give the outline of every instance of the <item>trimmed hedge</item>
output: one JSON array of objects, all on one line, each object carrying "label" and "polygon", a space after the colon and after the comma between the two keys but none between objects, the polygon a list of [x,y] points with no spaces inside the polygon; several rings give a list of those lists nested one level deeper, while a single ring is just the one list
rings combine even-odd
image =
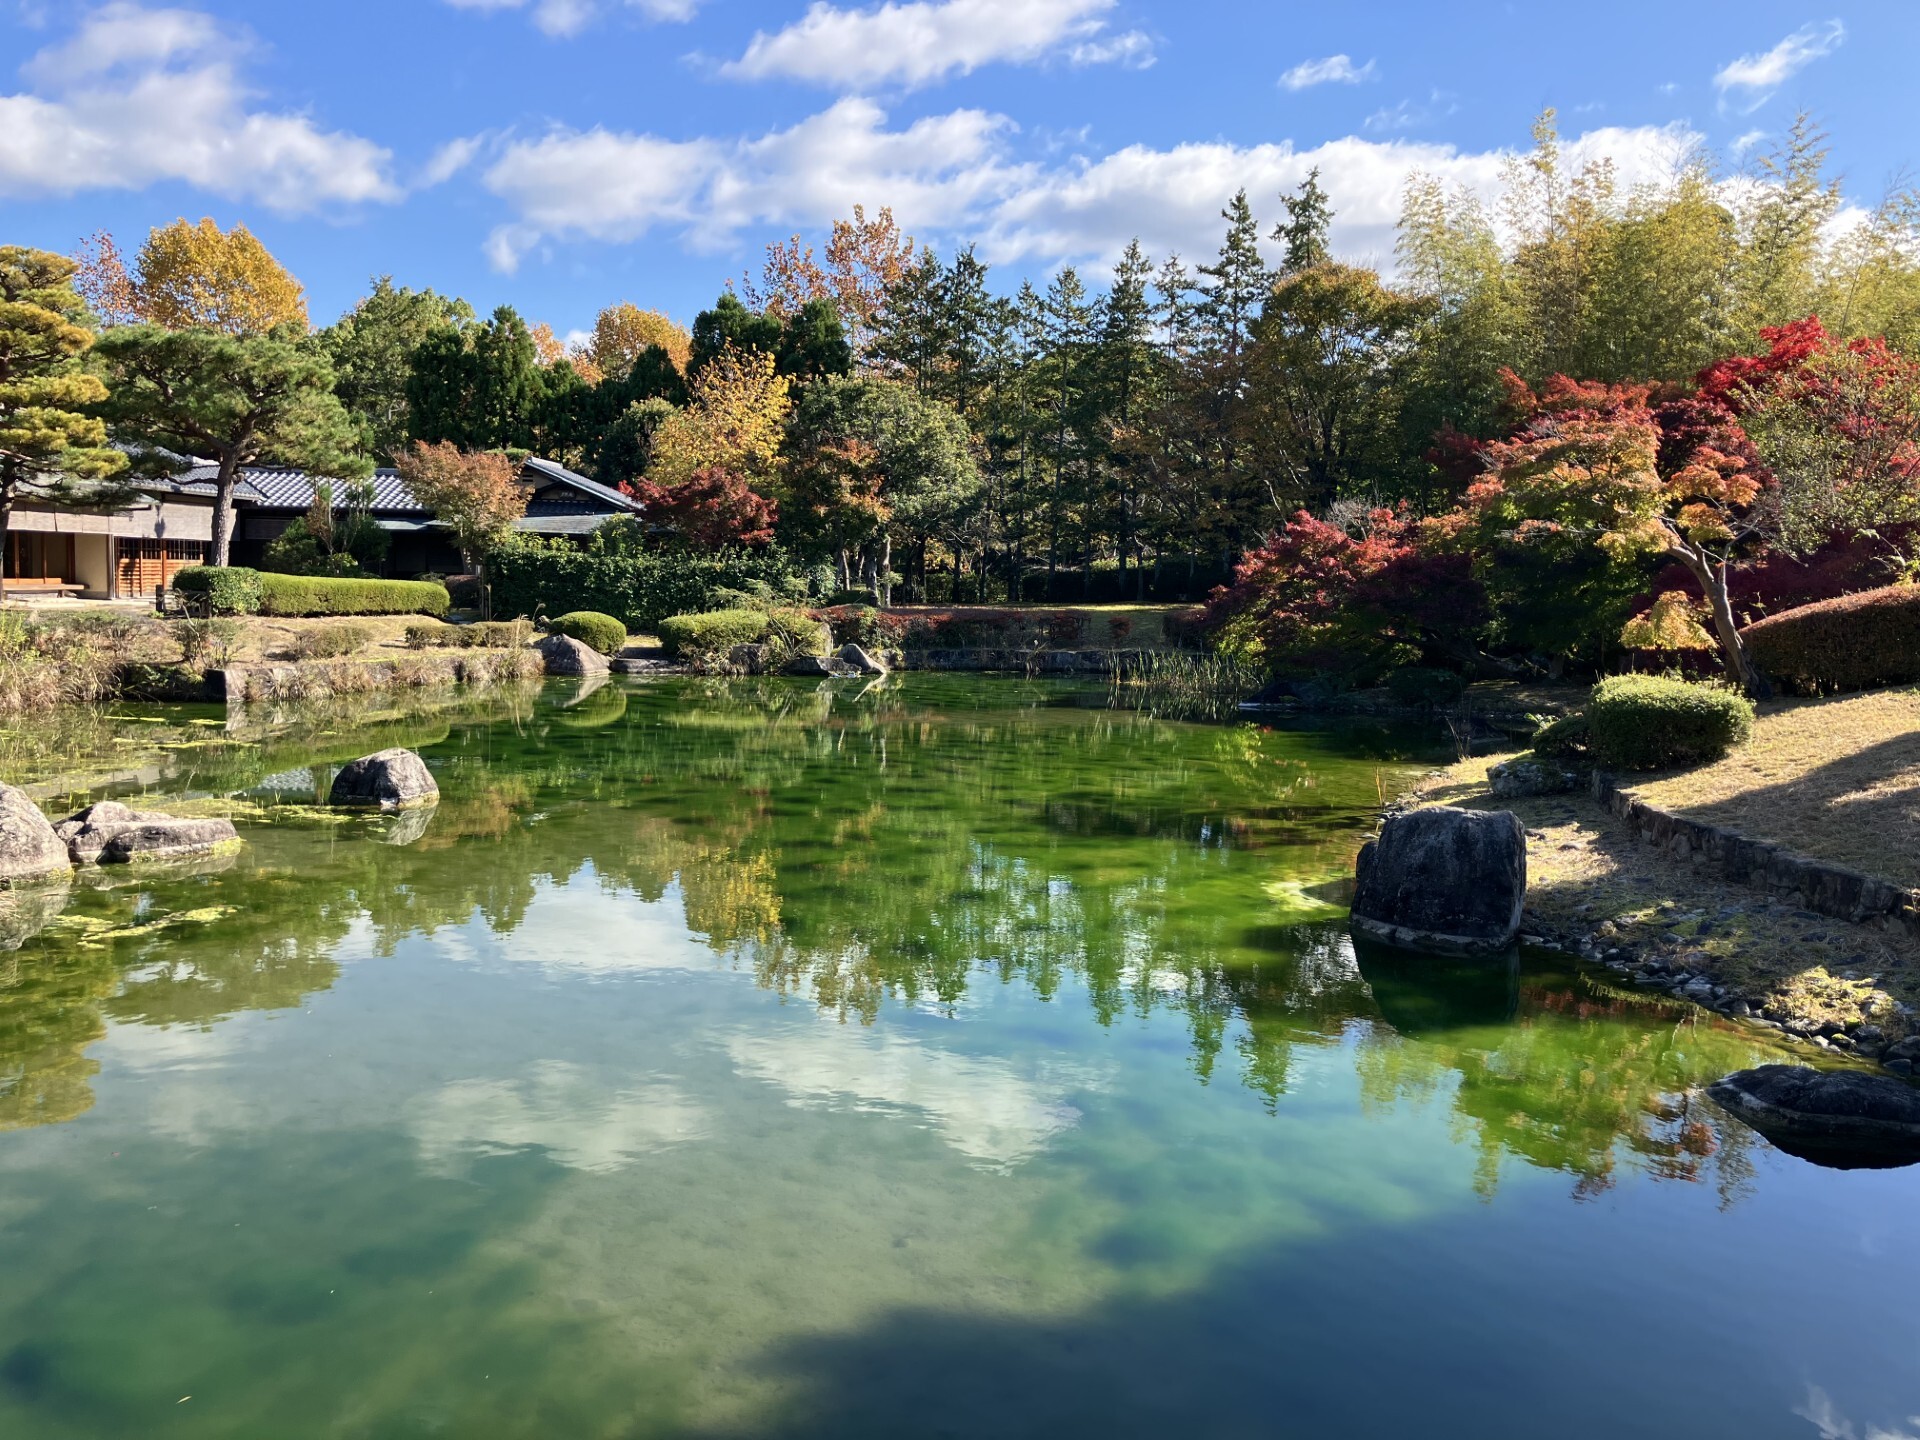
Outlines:
[{"label": "trimmed hedge", "polygon": [[625,552],[551,548],[523,543],[505,545],[489,556],[487,565],[495,612],[534,615],[590,610],[609,615],[625,624],[631,633],[652,633],[668,617],[714,609],[713,592],[718,589],[748,590],[756,580],[778,587],[790,575],[790,562],[778,551],[733,552],[710,556],[663,552]]},{"label": "trimmed hedge", "polygon": [[548,631],[576,639],[603,655],[613,655],[625,646],[628,631],[620,620],[600,612],[581,610],[561,615],[548,622]]},{"label": "trimmed hedge", "polygon": [[774,641],[795,654],[824,652],[830,636],[827,625],[799,610],[760,611],[741,608],[667,617],[654,628],[671,656],[678,659],[692,659],[703,656],[722,656],[735,646]]},{"label": "trimmed hedge", "polygon": [[1656,769],[1715,761],[1751,736],[1754,714],[1751,701],[1727,689],[1650,676],[1625,675],[1606,678],[1595,687],[1585,713],[1593,752],[1602,766],[1631,770]]},{"label": "trimmed hedge", "polygon": [[1905,584],[1855,593],[1781,612],[1746,627],[1742,632],[1753,665],[1781,686],[1801,693],[1816,694],[1920,681],[1920,585]]},{"label": "trimmed hedge", "polygon": [[283,616],[422,614],[443,617],[451,606],[447,588],[437,583],[417,581],[298,576],[262,572],[259,614]]},{"label": "trimmed hedge", "polygon": [[244,567],[191,566],[180,569],[172,577],[171,588],[188,609],[201,616],[254,614],[260,610],[262,594],[262,577],[259,571]]},{"label": "trimmed hedge", "polygon": [[533,627],[530,621],[522,618],[508,621],[478,622],[460,625],[442,623],[409,625],[404,632],[405,642],[410,649],[445,648],[469,648],[506,649],[523,647],[532,640]]}]

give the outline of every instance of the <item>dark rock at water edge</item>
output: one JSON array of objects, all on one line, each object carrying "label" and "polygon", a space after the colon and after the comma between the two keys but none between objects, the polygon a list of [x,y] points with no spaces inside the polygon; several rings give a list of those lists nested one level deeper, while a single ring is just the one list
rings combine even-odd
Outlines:
[{"label": "dark rock at water edge", "polygon": [[608,674],[610,669],[608,660],[583,642],[566,635],[550,634],[541,638],[533,647],[541,656],[546,673],[551,676],[584,676]]},{"label": "dark rock at water edge", "polygon": [[329,795],[329,804],[344,806],[377,806],[383,809],[405,808],[435,803],[439,795],[437,783],[422,758],[405,748],[392,748],[350,761],[334,778]]},{"label": "dark rock at water edge", "polygon": [[1491,953],[1510,947],[1519,931],[1526,886],[1525,831],[1512,812],[1484,812],[1434,805],[1388,817],[1378,838],[1364,846],[1358,858],[1350,924],[1357,933],[1403,948],[1454,953]]},{"label": "dark rock at water edge", "polygon": [[51,878],[71,870],[71,861],[66,844],[39,808],[25,792],[15,787],[0,784],[0,889]]},{"label": "dark rock at water edge", "polygon": [[149,822],[171,820],[170,816],[157,812],[135,810],[118,801],[102,801],[86,807],[54,825],[55,832],[66,843],[72,862],[77,865],[97,863],[112,836],[125,827]]},{"label": "dark rock at water edge", "polygon": [[1920,1090],[1895,1077],[1848,1070],[1824,1071],[1802,1066],[1770,1064],[1729,1074],[1709,1087],[1711,1097],[1758,1131],[1778,1148],[1816,1163],[1839,1168],[1889,1167],[1920,1162]]}]

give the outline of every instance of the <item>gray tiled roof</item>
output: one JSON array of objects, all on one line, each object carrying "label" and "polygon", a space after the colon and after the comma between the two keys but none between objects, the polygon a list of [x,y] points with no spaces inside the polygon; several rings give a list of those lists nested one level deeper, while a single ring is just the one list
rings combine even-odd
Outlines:
[{"label": "gray tiled roof", "polygon": [[[269,466],[249,466],[242,469],[242,478],[261,497],[256,503],[272,508],[307,508],[314,499],[314,478],[306,471],[291,467]],[[373,508],[376,512],[399,513],[425,513],[426,509],[413,496],[396,469],[383,468],[373,471]]]}]

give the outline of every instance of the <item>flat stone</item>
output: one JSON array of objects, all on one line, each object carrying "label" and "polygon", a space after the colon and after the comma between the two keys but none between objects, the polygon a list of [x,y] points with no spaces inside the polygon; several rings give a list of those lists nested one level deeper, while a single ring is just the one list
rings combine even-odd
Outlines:
[{"label": "flat stone", "polygon": [[423,760],[411,750],[395,747],[353,760],[336,773],[329,792],[329,803],[338,806],[377,806],[382,809],[397,809],[435,803],[439,795],[437,783]]},{"label": "flat stone", "polygon": [[1818,1070],[1810,1067],[1772,1064],[1730,1074],[1708,1088],[1713,1098],[1783,1150],[1823,1164],[1846,1168],[1911,1164],[1920,1159],[1920,1090],[1896,1078],[1847,1070]]},{"label": "flat stone", "polygon": [[115,827],[98,856],[98,864],[113,864],[182,859],[211,854],[241,844],[232,822],[225,819],[182,819],[170,817],[156,817],[136,823]]},{"label": "flat stone", "polygon": [[1567,768],[1538,759],[1515,759],[1492,767],[1488,773],[1489,789],[1494,796],[1502,798],[1517,798],[1570,792],[1579,786],[1579,776]]},{"label": "flat stone", "polygon": [[72,864],[67,845],[35,803],[24,791],[12,786],[0,785],[0,889],[41,880],[68,873]]},{"label": "flat stone", "polygon": [[103,801],[89,806],[55,825],[55,831],[66,842],[72,864],[83,865],[99,863],[108,844],[121,831],[141,824],[171,822],[175,818],[160,812],[136,811],[119,802]]},{"label": "flat stone", "polygon": [[1446,806],[1431,806],[1389,816],[1378,837],[1362,848],[1356,864],[1357,885],[1350,912],[1354,931],[1399,947],[1451,953],[1488,953],[1510,947],[1520,927],[1526,884],[1526,858],[1523,826],[1511,812],[1472,811]]},{"label": "flat stone", "polygon": [[549,633],[532,646],[541,655],[546,674],[553,676],[576,676],[603,675],[610,672],[608,659],[574,637]]}]

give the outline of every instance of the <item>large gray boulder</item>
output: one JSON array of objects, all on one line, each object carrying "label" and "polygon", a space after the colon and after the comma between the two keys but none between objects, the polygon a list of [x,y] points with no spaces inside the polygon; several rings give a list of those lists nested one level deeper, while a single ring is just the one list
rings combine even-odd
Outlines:
[{"label": "large gray boulder", "polygon": [[1378,838],[1365,845],[1358,856],[1356,890],[1351,907],[1351,925],[1356,932],[1402,948],[1469,954],[1498,952],[1511,945],[1518,931],[1526,888],[1525,832],[1512,812],[1484,812],[1434,805],[1388,817]]},{"label": "large gray boulder", "polygon": [[25,792],[15,787],[0,784],[0,889],[64,874],[72,868],[67,847],[41,810]]},{"label": "large gray boulder", "polygon": [[406,808],[437,803],[439,795],[437,784],[425,763],[416,753],[404,748],[391,748],[351,761],[336,774],[330,788],[329,803],[338,806],[375,806],[386,810]]},{"label": "large gray boulder", "polygon": [[856,643],[851,642],[842,646],[838,652],[838,658],[861,674],[877,676],[883,676],[889,673],[888,668],[884,663]]},{"label": "large gray boulder", "polygon": [[1842,1168],[1900,1165],[1920,1160],[1920,1091],[1895,1077],[1845,1070],[1824,1071],[1802,1066],[1770,1064],[1729,1074],[1709,1087],[1710,1096],[1788,1153]]},{"label": "large gray boulder", "polygon": [[71,861],[76,865],[97,864],[109,840],[123,828],[147,822],[172,819],[162,813],[135,810],[118,801],[102,801],[86,807],[54,825],[55,832],[66,843]]},{"label": "large gray boulder", "polygon": [[541,656],[546,673],[550,676],[588,676],[609,674],[610,668],[608,660],[589,646],[571,636],[550,633],[537,641],[533,647]]}]

